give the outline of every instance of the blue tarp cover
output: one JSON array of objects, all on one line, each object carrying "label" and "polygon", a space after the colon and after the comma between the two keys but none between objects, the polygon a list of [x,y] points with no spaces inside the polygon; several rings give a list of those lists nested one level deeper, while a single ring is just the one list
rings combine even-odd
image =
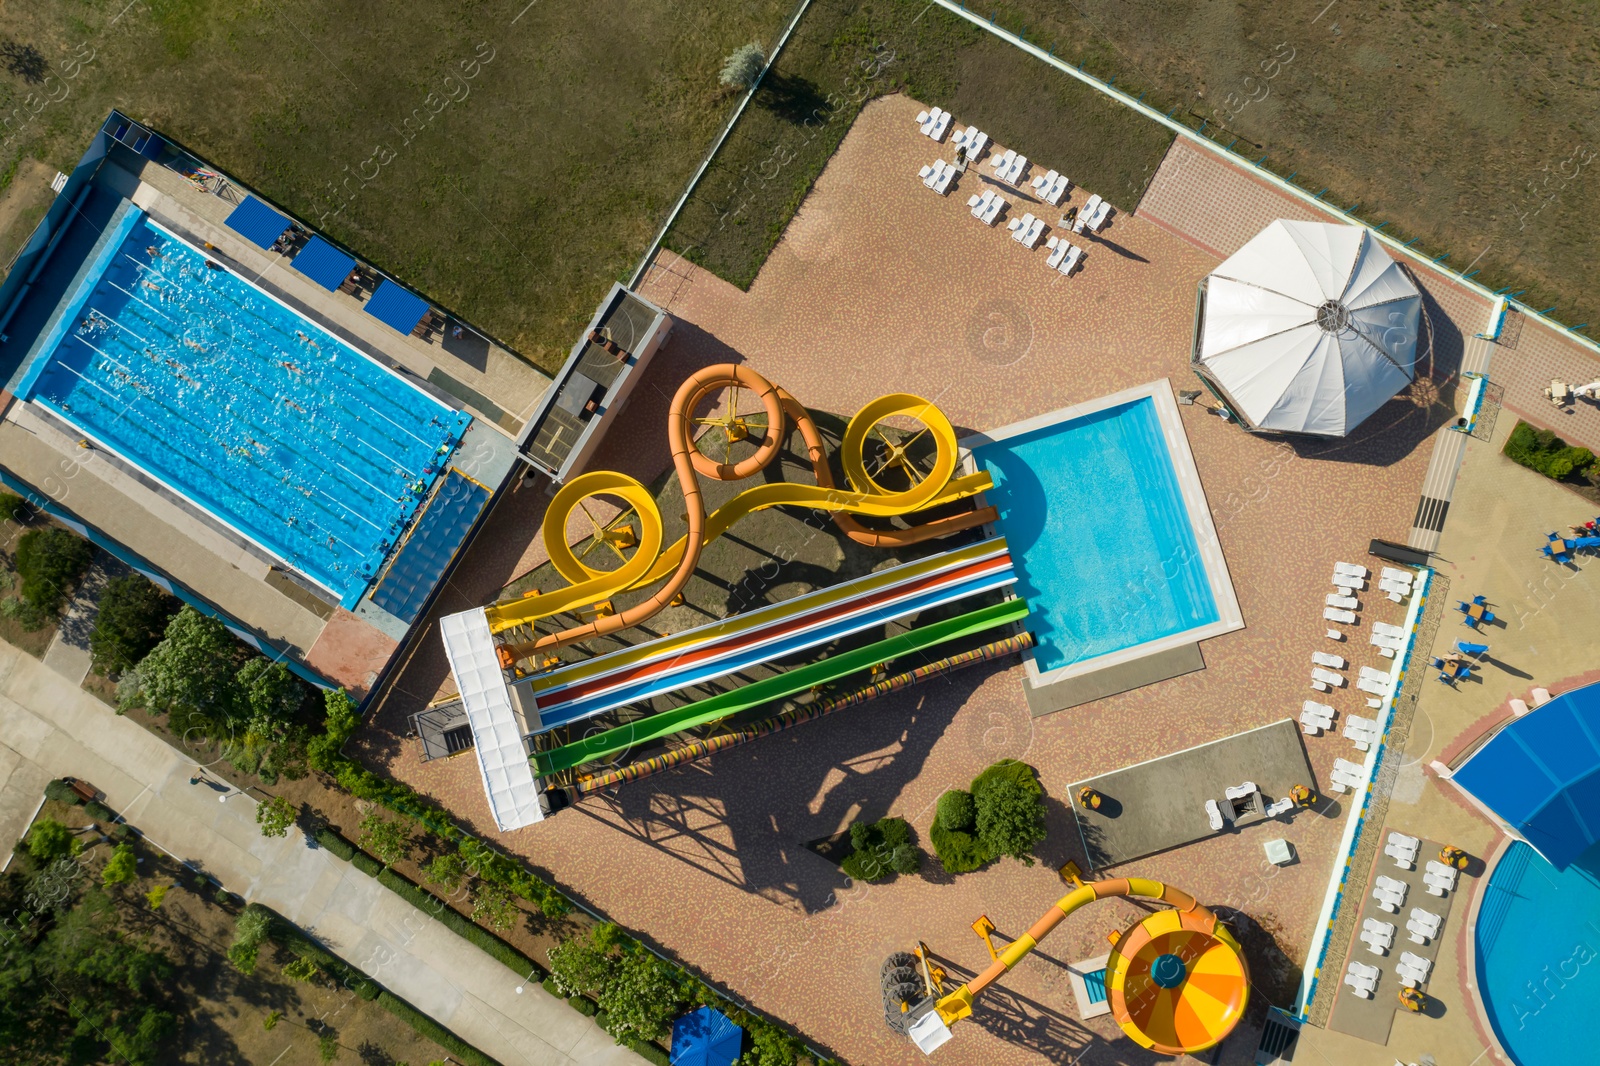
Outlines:
[{"label": "blue tarp cover", "polygon": [[269,249],[290,225],[288,219],[252,195],[247,195],[243,201],[232,211],[226,220],[226,225],[263,249]]},{"label": "blue tarp cover", "polygon": [[1453,774],[1454,781],[1483,803],[1543,855],[1550,864],[1563,870],[1600,838],[1600,684],[1593,684],[1562,695],[1505,726]]},{"label": "blue tarp cover", "polygon": [[409,335],[428,311],[428,303],[386,278],[366,303],[365,309],[368,313],[403,334]]},{"label": "blue tarp cover", "polygon": [[319,237],[313,236],[294,258],[291,264],[295,269],[326,289],[335,291],[355,268],[355,260]]},{"label": "blue tarp cover", "polygon": [[744,1031],[721,1012],[709,1007],[702,1007],[677,1019],[674,1023],[671,1044],[670,1061],[673,1066],[734,1066],[740,1055]]},{"label": "blue tarp cover", "polygon": [[422,515],[412,533],[371,595],[372,602],[408,625],[412,624],[489,497],[488,491],[452,469]]}]

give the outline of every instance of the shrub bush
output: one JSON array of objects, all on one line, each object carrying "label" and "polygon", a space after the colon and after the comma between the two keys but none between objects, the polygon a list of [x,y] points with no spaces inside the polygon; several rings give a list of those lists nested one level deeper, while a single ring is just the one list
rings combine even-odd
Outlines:
[{"label": "shrub bush", "polygon": [[381,862],[364,852],[357,851],[351,861],[356,868],[369,876],[376,877],[386,868]]},{"label": "shrub bush", "polygon": [[413,1028],[418,1033],[442,1047],[466,1066],[502,1066],[499,1062],[462,1040],[452,1032],[407,1002],[384,989],[377,998],[379,1004]]},{"label": "shrub bush", "polygon": [[337,857],[348,862],[353,861],[356,851],[355,847],[335,831],[328,827],[321,827],[316,830],[314,836],[319,845]]},{"label": "shrub bush", "polygon": [[1031,766],[1014,760],[1001,760],[974,779],[972,790],[976,812],[977,836],[984,850],[995,857],[1009,855],[1030,866],[1034,863],[1030,850],[1046,836],[1042,823],[1045,813],[1041,787]]},{"label": "shrub bush", "polygon": [[0,521],[11,521],[21,523],[27,521],[32,514],[32,510],[21,496],[5,490],[0,490]]},{"label": "shrub bush", "polygon": [[15,568],[20,579],[20,593],[23,601],[46,618],[54,618],[66,601],[69,592],[87,569],[95,551],[89,542],[62,528],[31,529],[19,538],[15,554]]},{"label": "shrub bush", "polygon": [[655,1066],[671,1066],[670,1055],[658,1045],[652,1042],[646,1042],[630,1036],[624,1036],[620,1042],[625,1046]]},{"label": "shrub bush", "polygon": [[1552,431],[1540,429],[1520,420],[1508,438],[1503,450],[1504,454],[1515,462],[1557,480],[1568,477],[1575,471],[1582,473],[1593,465],[1596,457],[1589,449],[1569,445]]},{"label": "shrub bush", "polygon": [[588,1017],[594,1017],[598,1011],[596,1004],[584,995],[576,994],[568,997],[568,1002],[574,1009]]},{"label": "shrub bush", "polygon": [[89,817],[97,822],[110,823],[116,821],[116,814],[108,807],[97,801],[88,801],[84,806],[85,812]]},{"label": "shrub bush", "polygon": [[131,844],[123,843],[115,846],[110,857],[102,871],[102,885],[107,888],[132,881],[137,875],[137,858]]},{"label": "shrub bush", "polygon": [[228,957],[240,971],[246,974],[252,973],[258,960],[260,946],[273,930],[275,915],[268,908],[255,904],[250,904],[236,917],[234,939],[227,953]]},{"label": "shrub bush", "polygon": [[936,820],[929,832],[929,838],[935,854],[945,871],[952,874],[970,872],[979,869],[993,858],[972,833],[956,830],[946,830]]},{"label": "shrub bush", "polygon": [[109,581],[100,597],[98,610],[89,641],[95,668],[102,673],[119,674],[132,668],[160,643],[170,619],[182,607],[180,602],[140,574],[132,573]]},{"label": "shrub bush", "polygon": [[900,873],[915,873],[920,867],[920,855],[911,840],[909,824],[902,818],[888,817],[873,823],[860,822],[851,826],[850,835],[853,851],[841,863],[841,868],[848,877],[867,882],[875,882]]},{"label": "shrub bush", "polygon": [[598,1006],[609,1017],[604,1029],[620,1039],[632,1036],[649,1042],[664,1036],[672,1019],[680,1013],[682,1001],[674,968],[647,951],[637,949],[623,954],[598,998]]},{"label": "shrub bush", "polygon": [[76,854],[79,849],[79,842],[66,825],[52,818],[42,818],[33,825],[27,836],[27,849],[31,857],[41,865],[47,865],[59,859]]},{"label": "shrub bush", "polygon": [[936,822],[941,828],[951,831],[970,831],[975,828],[976,810],[972,795],[964,790],[952,789],[940,796],[936,809]]},{"label": "shrub bush", "polygon": [[75,806],[83,804],[85,800],[63,779],[54,779],[46,783],[44,791],[47,799]]}]

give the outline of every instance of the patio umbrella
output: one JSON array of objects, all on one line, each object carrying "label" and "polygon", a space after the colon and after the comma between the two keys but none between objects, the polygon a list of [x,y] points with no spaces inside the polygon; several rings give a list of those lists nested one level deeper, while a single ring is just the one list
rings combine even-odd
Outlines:
[{"label": "patio umbrella", "polygon": [[1482,656],[1488,652],[1489,646],[1485,644],[1473,643],[1457,639],[1456,646],[1459,651],[1464,654],[1476,656]]},{"label": "patio umbrella", "polygon": [[1192,368],[1251,430],[1343,437],[1414,380],[1422,297],[1410,277],[1363,227],[1278,220],[1258,234],[1201,281]]},{"label": "patio umbrella", "polygon": [[702,1007],[677,1019],[673,1026],[670,1057],[671,1066],[733,1066],[740,1056],[744,1031],[721,1012],[709,1007]]}]

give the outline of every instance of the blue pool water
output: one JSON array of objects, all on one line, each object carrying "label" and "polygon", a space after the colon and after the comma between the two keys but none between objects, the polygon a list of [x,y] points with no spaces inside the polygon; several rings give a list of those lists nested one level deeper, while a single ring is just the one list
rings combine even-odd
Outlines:
[{"label": "blue pool water", "polygon": [[109,243],[59,329],[60,338],[31,385],[31,397],[342,598],[353,607],[440,473],[443,463],[470,423],[470,416],[447,407],[228,271],[210,269],[202,253],[138,213],[122,222],[127,234]]},{"label": "blue pool water", "polygon": [[1008,538],[1019,573],[1018,594],[1030,601],[1038,669],[1049,671],[1215,622],[1219,615],[1153,401],[1147,397],[1024,434],[976,446],[973,456],[994,476],[995,488],[987,497],[999,508],[1001,532]]},{"label": "blue pool water", "polygon": [[1594,1043],[1594,1004],[1600,1000],[1600,848],[1588,851],[1564,871],[1558,871],[1525,843],[1514,842],[1493,869],[1483,895],[1476,926],[1476,963],[1478,988],[1500,1043],[1521,1066],[1589,1060],[1583,1050]]}]

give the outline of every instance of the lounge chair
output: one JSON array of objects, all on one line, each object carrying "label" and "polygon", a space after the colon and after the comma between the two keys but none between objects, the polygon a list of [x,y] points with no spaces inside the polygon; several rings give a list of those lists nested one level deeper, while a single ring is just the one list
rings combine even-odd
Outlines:
[{"label": "lounge chair", "polygon": [[1355,615],[1352,611],[1331,607],[1326,607],[1322,616],[1327,620],[1347,624],[1354,624],[1357,620]]},{"label": "lounge chair", "polygon": [[1364,566],[1340,561],[1335,564],[1336,571],[1347,573],[1364,578],[1369,575],[1369,570]]},{"label": "lounge chair", "polygon": [[1065,276],[1070,276],[1073,271],[1079,263],[1083,254],[1083,249],[1074,245],[1069,245],[1069,250],[1066,257],[1058,268],[1060,273]]},{"label": "lounge chair", "polygon": [[1359,601],[1354,597],[1346,596],[1335,594],[1328,594],[1325,598],[1325,602],[1327,606],[1354,610],[1359,608]]},{"label": "lounge chair", "polygon": [[1353,575],[1349,575],[1335,572],[1332,579],[1332,584],[1345,590],[1362,590],[1366,584],[1364,580]]},{"label": "lounge chair", "polygon": [[1344,641],[1345,637],[1344,633],[1339,630],[1330,628],[1325,631],[1325,635],[1329,639],[1340,642]]},{"label": "lounge chair", "polygon": [[1343,979],[1343,983],[1349,986],[1355,994],[1364,999],[1372,999],[1375,988],[1375,982],[1366,981],[1353,974],[1346,974]]},{"label": "lounge chair", "polygon": [[1294,800],[1290,797],[1282,797],[1267,806],[1264,813],[1266,818],[1275,818],[1287,813],[1294,808]]},{"label": "lounge chair", "polygon": [[1334,669],[1344,669],[1346,665],[1346,660],[1339,656],[1322,652],[1313,652],[1312,661],[1317,665]]},{"label": "lounge chair", "polygon": [[1050,245],[1052,251],[1046,262],[1047,268],[1057,269],[1071,247],[1068,243],[1059,241],[1056,237],[1052,236],[1049,241],[1054,243]]},{"label": "lounge chair", "polygon": [[1313,678],[1333,687],[1342,687],[1345,682],[1344,676],[1319,667],[1314,667],[1312,673]]},{"label": "lounge chair", "polygon": [[1224,825],[1223,817],[1219,805],[1215,799],[1207,799],[1204,806],[1209,825],[1212,831],[1219,831],[1223,829]]}]

